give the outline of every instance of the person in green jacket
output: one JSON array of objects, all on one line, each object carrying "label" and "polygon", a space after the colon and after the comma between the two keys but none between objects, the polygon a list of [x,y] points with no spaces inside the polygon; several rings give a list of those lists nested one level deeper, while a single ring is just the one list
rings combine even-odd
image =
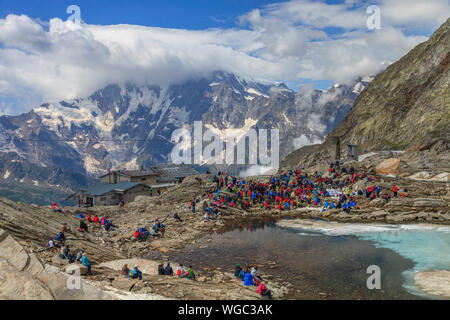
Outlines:
[{"label": "person in green jacket", "polygon": [[192,266],[189,266],[189,268],[187,268],[187,278],[192,280],[196,280],[196,277],[194,272],[193,271]]}]

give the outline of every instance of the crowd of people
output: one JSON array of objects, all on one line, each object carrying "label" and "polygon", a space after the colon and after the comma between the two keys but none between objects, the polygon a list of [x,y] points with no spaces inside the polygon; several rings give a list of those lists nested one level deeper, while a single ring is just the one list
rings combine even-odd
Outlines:
[{"label": "crowd of people", "polygon": [[[389,201],[399,195],[399,189],[395,184],[392,188],[392,196],[388,190],[383,190],[385,194],[381,194],[382,188],[377,182],[375,178],[364,171],[358,171],[352,167],[348,168],[342,167],[337,163],[331,163],[327,173],[323,174],[316,171],[312,173],[303,172],[299,170],[290,170],[277,176],[273,176],[265,182],[246,180],[220,172],[212,177],[212,181],[215,185],[215,189],[207,191],[205,195],[208,199],[203,202],[203,208],[205,220],[209,220],[215,216],[220,215],[220,209],[227,207],[236,207],[246,210],[253,208],[258,208],[267,210],[274,209],[280,212],[300,207],[319,207],[322,212],[332,209],[337,209],[349,213],[354,209],[359,209],[358,200],[365,196],[370,201],[379,198]],[[189,203],[193,213],[200,199],[194,199]],[[370,185],[366,188],[361,188],[362,184],[356,184],[362,181]],[[400,196],[405,197],[408,189],[404,189]]]},{"label": "crowd of people", "polygon": [[[55,252],[57,244],[60,248],[59,257],[64,260],[66,259],[69,264],[76,262],[80,263],[88,269],[88,274],[92,274],[92,267],[85,251],[81,249],[76,252],[72,252],[70,246],[66,242],[66,238],[65,233],[68,232],[68,228],[67,223],[63,223],[61,230],[54,239],[50,237],[46,246],[49,251]],[[88,224],[102,226],[107,231],[113,230],[114,227],[116,227],[108,217],[103,217],[99,218],[97,215],[92,216],[89,212],[86,216],[82,212],[78,212],[77,217],[79,220],[79,227],[77,230],[80,232],[88,232]],[[58,207],[55,201],[52,206],[52,211],[58,213],[68,213]]]},{"label": "crowd of people", "polygon": [[60,249],[59,257],[63,260],[67,260],[68,264],[71,264],[75,262],[79,262],[88,269],[88,274],[92,274],[92,268],[86,253],[83,249],[79,250],[76,253],[71,251],[70,245],[66,243],[66,238],[64,232],[67,232],[67,225],[68,224],[64,223],[60,231],[54,241],[53,237],[50,237],[46,245],[47,249],[53,253],[56,249],[56,245],[55,240],[59,243]]}]

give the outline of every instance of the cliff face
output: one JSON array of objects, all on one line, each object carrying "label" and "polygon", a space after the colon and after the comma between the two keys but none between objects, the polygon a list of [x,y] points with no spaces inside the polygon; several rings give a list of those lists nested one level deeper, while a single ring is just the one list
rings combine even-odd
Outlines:
[{"label": "cliff face", "polygon": [[[379,74],[374,79],[359,95],[349,113],[336,129],[330,133],[322,144],[302,148],[293,152],[283,160],[282,166],[298,166],[309,167],[319,164],[325,165],[334,159],[333,136],[340,136],[344,157],[347,143],[358,144],[359,154],[385,150],[407,150],[409,154],[419,151],[426,151],[424,155],[415,154],[410,160],[415,161],[422,161],[424,156],[428,159],[435,160],[449,154],[450,110],[450,18],[425,42],[417,46],[406,55]],[[422,164],[417,165],[421,169]]]},{"label": "cliff face", "polygon": [[343,136],[343,141],[359,144],[364,151],[405,149],[417,144],[421,145],[426,144],[437,138],[448,138],[450,123],[450,18],[426,41],[419,45],[376,77],[356,100],[351,110],[345,119],[326,139],[326,143],[331,143],[331,136]]}]

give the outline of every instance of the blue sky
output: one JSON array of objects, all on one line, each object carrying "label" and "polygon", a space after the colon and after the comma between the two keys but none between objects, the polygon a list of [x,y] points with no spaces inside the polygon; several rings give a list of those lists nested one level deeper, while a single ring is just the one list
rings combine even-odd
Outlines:
[{"label": "blue sky", "polygon": [[[381,72],[385,66],[397,60],[419,43],[425,41],[434,30],[450,16],[450,8],[447,0],[272,0],[170,0],[166,1],[132,0],[123,1],[101,0],[40,0],[0,0],[0,115],[23,112],[40,103],[64,100],[87,96],[108,84],[129,81],[152,83],[163,85],[185,80],[193,75],[202,76],[214,70],[222,70],[259,80],[283,82],[295,90],[300,86],[327,89],[336,82],[351,84],[360,76]],[[380,8],[382,27],[374,30],[367,27],[367,6],[375,4]],[[79,5],[83,25],[71,25],[67,20],[70,15],[66,11],[69,5]]]},{"label": "blue sky", "polygon": [[51,18],[58,17],[64,20],[67,18],[66,9],[69,5],[75,4],[81,8],[82,19],[89,24],[132,24],[168,28],[174,28],[196,30],[221,27],[236,27],[237,17],[251,10],[278,1],[268,0],[222,0],[218,1],[210,0],[172,0],[168,1],[140,0],[115,1],[107,0],[80,0],[76,1],[56,0],[12,0],[0,0],[0,16],[4,17],[9,13],[23,14],[46,21]]}]

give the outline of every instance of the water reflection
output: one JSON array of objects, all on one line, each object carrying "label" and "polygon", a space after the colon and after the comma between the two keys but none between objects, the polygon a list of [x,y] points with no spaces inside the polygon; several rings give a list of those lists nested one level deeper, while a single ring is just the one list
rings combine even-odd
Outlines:
[{"label": "water reflection", "polygon": [[[407,293],[402,287],[404,279],[402,275],[403,271],[412,267],[414,263],[391,250],[383,248],[376,248],[371,241],[364,241],[352,236],[335,237],[316,234],[312,236],[278,227],[276,223],[282,219],[296,219],[290,216],[276,217],[252,218],[240,221],[231,221],[217,231],[202,239],[199,244],[188,245],[180,252],[170,257],[174,261],[191,264],[204,270],[209,270],[219,268],[223,271],[232,272],[236,263],[243,265],[258,264],[263,274],[269,274],[280,280],[293,284],[296,289],[291,291],[288,298],[299,299],[321,299],[325,297],[329,299],[411,299],[416,297]],[[367,278],[366,267],[373,264],[378,265],[383,271],[382,290],[368,290],[366,284]]]}]

